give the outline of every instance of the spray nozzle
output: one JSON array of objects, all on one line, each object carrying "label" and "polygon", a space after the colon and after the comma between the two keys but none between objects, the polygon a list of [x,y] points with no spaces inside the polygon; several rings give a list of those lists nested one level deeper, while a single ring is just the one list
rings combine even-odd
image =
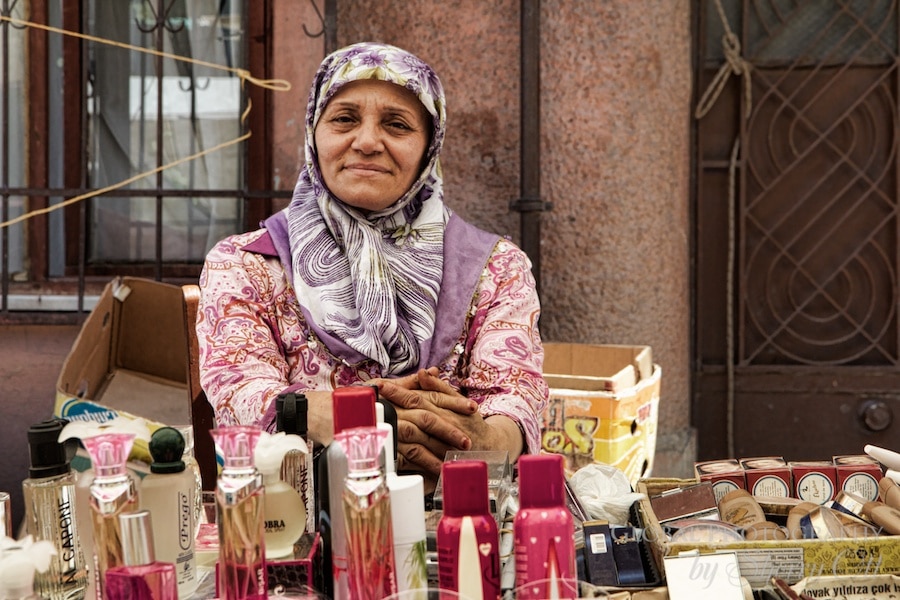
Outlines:
[{"label": "spray nozzle", "polygon": [[282,432],[271,434],[261,431],[254,452],[254,462],[257,469],[264,475],[269,475],[277,473],[281,467],[284,456],[291,450],[297,450],[305,454],[309,452],[307,444],[299,435]]},{"label": "spray nozzle", "polygon": [[390,432],[376,427],[358,427],[344,430],[334,436],[341,444],[347,457],[349,471],[356,471],[371,470],[379,467],[379,458],[387,436]]}]

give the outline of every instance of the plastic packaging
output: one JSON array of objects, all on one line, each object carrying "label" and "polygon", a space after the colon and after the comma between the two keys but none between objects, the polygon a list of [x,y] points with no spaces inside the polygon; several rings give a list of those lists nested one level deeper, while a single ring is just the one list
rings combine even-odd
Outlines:
[{"label": "plastic packaging", "polygon": [[0,600],[36,600],[41,598],[33,593],[35,571],[46,572],[56,551],[52,542],[42,540],[34,541],[32,536],[28,535],[19,542],[9,537],[0,537]]},{"label": "plastic packaging", "polygon": [[306,515],[305,531],[312,533],[316,528],[316,493],[313,458],[313,447],[308,435],[308,400],[303,393],[289,393],[279,395],[276,399],[276,430],[299,436],[307,446],[307,451],[290,450],[284,457],[281,470],[281,479],[296,490],[302,498]]}]

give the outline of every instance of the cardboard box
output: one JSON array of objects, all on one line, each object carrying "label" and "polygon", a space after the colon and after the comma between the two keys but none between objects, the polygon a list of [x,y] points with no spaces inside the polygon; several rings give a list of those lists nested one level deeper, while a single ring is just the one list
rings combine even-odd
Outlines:
[{"label": "cardboard box", "polygon": [[792,494],[794,498],[822,505],[832,500],[836,490],[836,472],[834,464],[830,461],[791,461],[787,463],[791,469],[794,488]]},{"label": "cardboard box", "polygon": [[879,494],[878,483],[884,475],[879,462],[868,455],[839,455],[832,458],[836,471],[837,483],[836,481],[837,491],[849,492],[860,496],[868,500],[877,500]]},{"label": "cardboard box", "polygon": [[[878,575],[900,572],[900,536],[885,536],[823,540],[816,539],[775,541],[771,540],[722,543],[673,543],[668,541],[648,499],[639,500],[645,534],[658,561],[662,563],[664,557],[697,549],[701,554],[733,551],[737,553],[742,576],[746,577],[754,588],[765,587],[772,576],[776,576],[793,585],[805,577],[839,575]],[[696,479],[647,478],[638,482],[637,491],[649,497],[668,490],[696,484]]]},{"label": "cardboard box", "polygon": [[792,497],[793,482],[790,468],[781,456],[768,456],[766,457],[756,457],[740,459],[740,463],[745,472],[746,489],[756,496]]},{"label": "cardboard box", "polygon": [[[163,425],[191,424],[190,403],[187,387],[187,345],[182,306],[182,291],[180,287],[147,279],[123,277],[112,280],[105,288],[97,304],[85,321],[63,365],[57,381],[54,415],[72,420],[108,421],[117,416],[146,419],[151,432]],[[137,440],[131,458],[151,462],[146,441]]]},{"label": "cardboard box", "polygon": [[655,451],[661,376],[661,368],[653,363],[651,349],[646,346],[604,345],[587,345],[560,343],[545,343],[544,374],[550,388],[550,398],[543,415],[542,447],[545,452],[563,454],[566,458],[566,469],[572,473],[588,463],[597,462],[612,465],[624,472],[633,484],[651,473]]},{"label": "cardboard box", "polygon": [[739,489],[746,489],[746,480],[744,470],[736,459],[723,459],[698,462],[694,464],[695,477],[701,482],[708,482],[712,484],[714,494],[717,502],[729,492]]}]

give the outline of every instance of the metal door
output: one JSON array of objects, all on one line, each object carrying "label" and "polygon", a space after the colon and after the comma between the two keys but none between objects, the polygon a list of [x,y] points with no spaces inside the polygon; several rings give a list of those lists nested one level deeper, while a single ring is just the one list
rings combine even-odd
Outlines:
[{"label": "metal door", "polygon": [[898,71],[898,6],[893,0],[699,0],[695,5],[697,108],[695,124],[695,319],[693,421],[698,430],[698,459],[779,455],[791,460],[830,459],[832,455],[861,453],[866,442],[900,450],[900,341],[898,337]]}]

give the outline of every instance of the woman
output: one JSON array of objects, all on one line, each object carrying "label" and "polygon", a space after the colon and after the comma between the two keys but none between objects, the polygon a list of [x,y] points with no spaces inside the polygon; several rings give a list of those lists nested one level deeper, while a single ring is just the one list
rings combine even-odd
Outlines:
[{"label": "woman", "polygon": [[437,477],[446,450],[509,450],[511,460],[540,448],[540,414],[549,390],[541,374],[543,354],[538,328],[539,304],[527,256],[509,241],[470,226],[444,205],[439,155],[445,132],[445,102],[441,83],[430,67],[412,54],[392,46],[362,42],[326,56],[316,75],[308,101],[306,123],[306,161],[289,206],[264,222],[261,230],[225,238],[209,252],[200,281],[202,292],[198,323],[202,385],[215,410],[218,424],[258,424],[270,430],[274,427],[274,399],[284,391],[301,391],[308,397],[310,438],[324,446],[332,437],[330,394],[334,388],[363,383],[378,385],[380,395],[397,405],[399,468]]}]

